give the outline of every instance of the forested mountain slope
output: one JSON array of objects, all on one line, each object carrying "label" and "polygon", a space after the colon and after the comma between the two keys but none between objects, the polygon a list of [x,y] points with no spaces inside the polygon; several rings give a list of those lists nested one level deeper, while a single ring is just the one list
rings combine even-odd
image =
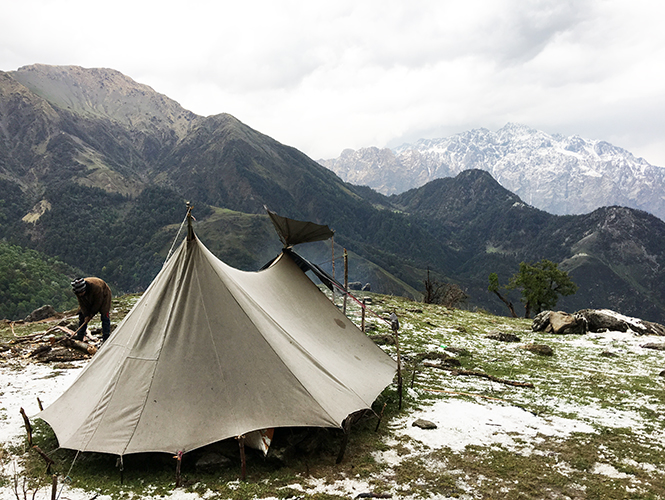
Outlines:
[{"label": "forested mountain slope", "polygon": [[[202,118],[182,108],[177,103],[113,70],[35,65],[0,75],[0,238],[79,267],[85,274],[103,277],[123,291],[144,290],[161,267],[185,213],[185,200],[193,203],[198,233],[214,253],[231,265],[254,271],[280,250],[278,240],[264,211],[264,205],[286,216],[327,224],[335,231],[336,258],[345,247],[351,255],[350,280],[372,283],[374,291],[418,296],[428,267],[437,280],[458,284],[470,294],[469,304],[504,313],[502,306],[487,290],[488,273],[498,272],[505,281],[521,262],[549,258],[567,266],[583,284],[568,307],[626,307],[619,312],[665,322],[660,283],[665,263],[657,248],[665,248],[662,224],[640,211],[612,209],[584,216],[560,217],[534,209],[500,186],[487,172],[469,171],[452,178],[438,180],[398,196],[387,197],[369,189],[348,184],[304,154],[257,131],[227,113]],[[300,250],[330,269],[331,247],[319,244]],[[595,284],[612,282],[612,294]],[[642,257],[629,261],[629,250]],[[591,265],[578,265],[588,255]]]}]

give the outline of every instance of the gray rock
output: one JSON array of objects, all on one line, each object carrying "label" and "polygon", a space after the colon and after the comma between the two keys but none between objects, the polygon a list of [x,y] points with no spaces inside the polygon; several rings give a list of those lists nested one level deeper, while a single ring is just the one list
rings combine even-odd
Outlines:
[{"label": "gray rock", "polygon": [[584,316],[576,314],[571,314],[561,311],[552,312],[549,316],[549,325],[545,331],[555,334],[565,335],[574,334],[583,334],[587,333],[587,321]]},{"label": "gray rock", "polygon": [[543,311],[537,315],[534,319],[532,323],[532,331],[536,332],[537,331],[544,331],[549,325],[549,318],[552,311],[546,310],[548,311]]},{"label": "gray rock", "polygon": [[367,283],[362,287],[362,291],[366,291],[367,292],[371,291],[371,287],[370,283]]},{"label": "gray rock", "polygon": [[349,282],[348,285],[349,290],[361,290],[363,286],[361,282]]},{"label": "gray rock", "polygon": [[412,426],[418,427],[427,430],[434,429],[438,428],[436,424],[430,421],[422,419],[418,419],[412,423]]},{"label": "gray rock", "polygon": [[517,335],[495,331],[494,331],[486,336],[487,338],[499,341],[506,342],[519,342],[522,340]]},{"label": "gray rock", "polygon": [[588,331],[593,332],[617,331],[624,332],[628,331],[629,327],[628,323],[607,312],[600,310],[587,309],[576,312],[587,320]]},{"label": "gray rock", "polygon": [[528,344],[522,347],[535,354],[545,356],[553,356],[554,352],[550,346],[542,344]]},{"label": "gray rock", "polygon": [[33,322],[38,321],[52,317],[56,315],[57,311],[50,305],[45,305],[31,312],[25,319],[26,322]]},{"label": "gray rock", "polygon": [[648,344],[644,344],[640,345],[640,347],[649,349],[665,351],[665,343],[646,343]]}]

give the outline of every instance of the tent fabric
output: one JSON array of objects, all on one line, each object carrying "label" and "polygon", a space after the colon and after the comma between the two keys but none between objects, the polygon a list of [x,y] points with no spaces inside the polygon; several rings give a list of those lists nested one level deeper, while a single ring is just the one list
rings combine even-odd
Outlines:
[{"label": "tent fabric", "polygon": [[268,214],[284,247],[290,247],[297,244],[311,242],[327,240],[333,236],[334,232],[326,225],[317,224],[312,222],[292,219],[281,216],[266,208]]},{"label": "tent fabric", "polygon": [[237,270],[218,260],[196,237],[183,241],[138,302],[67,391],[38,415],[52,426],[62,448],[122,455],[143,452],[186,452],[217,441],[265,428],[303,426],[339,427],[349,414],[368,407],[392,380],[397,367],[393,359],[383,352],[323,295],[287,253],[282,253],[268,269],[254,273]]}]

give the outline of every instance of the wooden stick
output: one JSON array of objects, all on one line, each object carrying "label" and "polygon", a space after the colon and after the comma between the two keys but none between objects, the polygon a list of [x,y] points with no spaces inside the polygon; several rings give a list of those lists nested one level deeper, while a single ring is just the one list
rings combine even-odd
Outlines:
[{"label": "wooden stick", "polygon": [[31,447],[32,445],[32,427],[28,418],[23,408],[21,406],[20,411],[20,412],[23,418],[25,427],[28,435],[28,443]]},{"label": "wooden stick", "polygon": [[348,254],[346,248],[344,248],[343,258],[344,264],[344,286],[345,292],[343,300],[343,312],[346,316],[347,303],[348,289]]},{"label": "wooden stick", "polygon": [[32,449],[36,451],[44,460],[46,462],[47,466],[46,473],[50,473],[50,467],[56,463],[44,452],[37,446],[35,445],[36,446],[32,446]]},{"label": "wooden stick", "polygon": [[180,487],[182,483],[181,474],[181,468],[183,452],[182,451],[178,451],[176,456],[174,458],[178,459],[177,460],[176,471],[176,488]]},{"label": "wooden stick", "polygon": [[426,366],[440,369],[450,371],[455,375],[474,376],[485,378],[492,381],[518,387],[534,388],[533,384],[529,382],[520,382],[497,378],[493,376],[482,372],[446,367],[432,363],[424,362],[423,365]]},{"label": "wooden stick", "polygon": [[470,396],[500,401],[510,403],[507,400],[499,398],[493,397],[477,394],[462,392],[438,389],[423,388],[421,389],[430,392],[441,393],[445,393],[453,395],[461,395]]},{"label": "wooden stick", "polygon": [[378,432],[379,427],[382,420],[382,419],[387,403],[384,403],[384,404],[378,418],[377,424],[375,430],[375,432]]},{"label": "wooden stick", "polygon": [[246,480],[246,466],[245,443],[245,437],[246,436],[242,435],[237,437],[239,444],[240,453],[241,461],[241,480],[244,481]]},{"label": "wooden stick", "polygon": [[41,412],[42,410],[43,412],[43,405],[39,397],[37,397],[38,406]]},{"label": "wooden stick", "polygon": [[348,417],[344,420],[343,425],[344,434],[342,440],[342,441],[338,455],[336,461],[336,465],[342,462],[348,442],[349,438],[351,423],[351,419],[352,418]]},{"label": "wooden stick", "polygon": [[57,475],[54,474],[52,477],[52,485],[51,496],[51,500],[56,500],[57,498],[57,488],[58,482]]},{"label": "wooden stick", "polygon": [[397,358],[397,379],[399,402],[398,409],[400,410],[402,409],[403,391],[402,370],[401,363],[401,355],[399,343],[399,339],[397,330],[394,330],[394,334],[396,350]]},{"label": "wooden stick", "polygon": [[362,303],[361,323],[361,331],[365,333],[365,324],[366,310],[365,312],[366,306],[366,298],[363,298]]}]

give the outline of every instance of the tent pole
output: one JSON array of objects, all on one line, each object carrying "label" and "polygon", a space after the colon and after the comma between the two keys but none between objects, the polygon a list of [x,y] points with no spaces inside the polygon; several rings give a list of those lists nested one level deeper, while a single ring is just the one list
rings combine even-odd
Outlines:
[{"label": "tent pole", "polygon": [[346,248],[344,248],[344,284],[345,292],[343,302],[343,312],[346,316],[347,303],[348,289],[348,254]]},{"label": "tent pole", "polygon": [[241,480],[244,481],[246,480],[246,466],[245,443],[245,436],[241,435],[236,438],[238,440],[239,444],[241,463]]},{"label": "tent pole", "polygon": [[361,330],[364,334],[365,330],[365,326],[366,308],[366,298],[363,298],[362,303],[362,307],[361,326]]},{"label": "tent pole", "polygon": [[336,460],[336,464],[340,464],[342,462],[348,442],[350,433],[351,423],[351,416],[348,416],[343,423],[343,429],[344,433],[342,441],[338,455]]},{"label": "tent pole", "polygon": [[[335,275],[335,261],[334,240],[334,234],[331,238],[332,261],[332,277],[334,281]],[[333,285],[332,292],[332,301],[334,305],[335,303],[335,288]]]},{"label": "tent pole", "polygon": [[187,202],[187,212],[186,216],[187,220],[187,241],[192,241],[194,238],[194,234],[192,226],[192,223],[193,217],[191,213],[193,208],[194,207],[188,203],[190,202]]},{"label": "tent pole", "polygon": [[178,459],[177,460],[176,471],[176,485],[175,483],[176,488],[178,488],[182,485],[181,470],[182,459],[183,453],[182,451],[178,451],[176,456],[174,458]]}]

